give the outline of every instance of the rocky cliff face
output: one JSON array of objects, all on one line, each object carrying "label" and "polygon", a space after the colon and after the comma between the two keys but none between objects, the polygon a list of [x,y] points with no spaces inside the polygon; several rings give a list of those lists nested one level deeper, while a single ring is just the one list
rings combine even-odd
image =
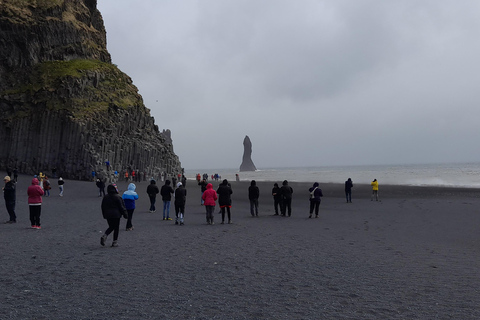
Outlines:
[{"label": "rocky cliff face", "polygon": [[178,157],[174,154],[169,130],[160,132],[131,79],[112,64],[106,46],[106,34],[100,12],[96,8],[96,0],[0,0],[0,127],[0,168],[17,167],[20,172],[31,174],[50,171],[54,166],[64,178],[89,179],[92,171],[106,174],[105,160],[109,161],[113,170],[136,169],[147,172],[149,176],[156,176],[161,172],[176,174],[182,171]]}]

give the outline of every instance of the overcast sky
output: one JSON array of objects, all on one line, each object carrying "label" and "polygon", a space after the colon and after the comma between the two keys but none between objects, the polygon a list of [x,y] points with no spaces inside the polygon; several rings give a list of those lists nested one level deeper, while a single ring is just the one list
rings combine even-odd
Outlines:
[{"label": "overcast sky", "polygon": [[209,169],[238,168],[242,162],[244,136],[249,135],[253,146],[252,158],[257,168],[336,165],[405,164],[479,161],[480,75],[480,1],[422,0],[347,0],[237,0],[233,1],[215,0],[98,0],[98,8],[103,16],[107,32],[107,44],[113,63],[132,78],[158,126],[172,131],[174,149],[186,169]]}]

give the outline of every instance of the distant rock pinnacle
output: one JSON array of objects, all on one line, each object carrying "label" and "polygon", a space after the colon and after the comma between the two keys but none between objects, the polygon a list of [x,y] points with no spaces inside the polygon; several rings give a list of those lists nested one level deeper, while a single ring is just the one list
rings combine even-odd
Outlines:
[{"label": "distant rock pinnacle", "polygon": [[247,136],[246,136],[243,142],[244,148],[243,160],[241,165],[240,168],[240,172],[249,171],[256,171],[256,168],[251,158],[252,150],[252,144],[249,137]]}]

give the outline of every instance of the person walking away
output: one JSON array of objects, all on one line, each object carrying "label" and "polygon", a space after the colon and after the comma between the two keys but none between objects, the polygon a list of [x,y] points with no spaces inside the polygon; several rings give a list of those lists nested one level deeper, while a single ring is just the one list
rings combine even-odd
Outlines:
[{"label": "person walking away", "polygon": [[41,213],[42,197],[44,193],[43,189],[40,187],[39,182],[37,178],[33,178],[31,184],[28,188],[27,191],[29,208],[31,227],[35,229],[41,229],[40,218]]},{"label": "person walking away", "polygon": [[153,178],[150,182],[149,186],[148,186],[146,191],[149,197],[150,203],[150,207],[149,212],[152,213],[156,211],[155,205],[156,203],[156,196],[159,192],[159,189],[157,185],[156,186],[156,182]]},{"label": "person walking away", "polygon": [[291,207],[293,190],[288,184],[288,180],[284,180],[282,184],[281,191],[282,200],[282,204],[281,208],[282,216],[286,216],[288,210],[288,215],[290,218],[291,214]]},{"label": "person walking away", "polygon": [[213,215],[215,208],[215,201],[218,199],[217,194],[215,190],[213,190],[213,185],[209,182],[206,187],[206,189],[202,196],[206,210],[206,216],[207,224],[213,225],[214,223],[214,219]]},{"label": "person walking away", "polygon": [[47,198],[48,197],[50,196],[50,192],[51,186],[49,180],[47,176],[46,175],[43,181],[43,185],[44,193],[45,194]]},{"label": "person walking away", "polygon": [[206,188],[207,184],[206,179],[204,179],[197,184],[201,186],[201,205],[204,205],[203,194],[206,190]]},{"label": "person walking away", "polygon": [[220,185],[217,190],[218,197],[218,201],[221,211],[222,216],[222,220],[221,224],[224,224],[225,218],[225,211],[227,211],[228,219],[228,223],[230,224],[232,223],[231,218],[231,205],[232,203],[231,198],[231,194],[233,194],[233,190],[232,190],[230,185],[227,180],[228,179],[224,179]]},{"label": "person walking away", "polygon": [[170,211],[171,201],[172,194],[174,194],[174,190],[171,186],[171,182],[167,179],[162,187],[160,191],[161,196],[162,194],[163,206],[163,220],[172,220],[169,216]]},{"label": "person walking away", "polygon": [[15,211],[16,197],[16,187],[15,182],[11,180],[10,176],[6,175],[4,179],[5,185],[3,188],[4,198],[7,211],[9,215],[9,220],[4,223],[6,224],[11,224],[16,223],[16,215]]},{"label": "person walking away", "polygon": [[176,225],[181,224],[179,225],[184,225],[184,218],[185,210],[186,198],[187,192],[184,186],[181,182],[177,182],[177,187],[175,191],[175,200],[174,204],[175,206],[176,218],[175,223]]},{"label": "person walking away", "polygon": [[112,247],[118,247],[118,238],[119,234],[120,220],[122,216],[126,219],[128,218],[128,214],[123,200],[118,193],[117,188],[113,185],[107,185],[107,195],[103,198],[102,202],[101,207],[103,218],[107,220],[108,226],[104,234],[100,239],[100,243],[103,247],[109,234],[113,231],[113,238]]},{"label": "person walking away", "polygon": [[64,181],[61,176],[58,181],[58,184],[60,192],[59,196],[62,197],[63,197],[64,185]]},{"label": "person walking away", "polygon": [[136,186],[134,183],[129,183],[127,191],[123,192],[122,198],[124,202],[127,212],[128,216],[127,220],[126,231],[130,231],[134,229],[132,223],[132,219],[135,208],[135,201],[138,200],[138,194],[135,192]]},{"label": "person walking away", "polygon": [[352,181],[349,177],[347,181],[345,181],[345,188],[346,202],[348,203],[352,203],[351,198],[352,190],[353,186],[353,182]]},{"label": "person walking away", "polygon": [[371,182],[372,190],[372,195],[371,200],[372,202],[375,197],[376,201],[378,201],[378,183],[377,179],[375,179]]},{"label": "person walking away", "polygon": [[99,190],[99,197],[105,196],[105,184],[102,180],[98,178],[96,181],[96,185]]},{"label": "person walking away", "polygon": [[248,190],[248,194],[250,203],[250,212],[253,218],[254,216],[258,217],[258,208],[259,202],[258,204],[259,194],[259,189],[257,185],[256,187],[256,181],[252,180]]},{"label": "person walking away", "polygon": [[321,197],[323,197],[323,195],[322,191],[319,187],[319,183],[315,182],[311,188],[309,188],[310,196],[310,213],[309,218],[311,218],[315,208],[315,218],[319,218],[319,209],[321,201]]},{"label": "person walking away", "polygon": [[13,171],[14,177],[14,182],[17,183],[18,181],[18,169],[15,167]]},{"label": "person walking away", "polygon": [[273,215],[279,215],[279,206],[281,209],[281,193],[278,183],[274,183],[274,186],[272,190],[272,195],[274,199],[274,206],[275,214]]}]

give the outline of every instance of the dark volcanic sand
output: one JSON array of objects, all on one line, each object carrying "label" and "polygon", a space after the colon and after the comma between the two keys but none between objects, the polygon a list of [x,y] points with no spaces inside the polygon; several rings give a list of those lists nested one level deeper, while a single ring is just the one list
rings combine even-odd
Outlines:
[{"label": "dark volcanic sand", "polygon": [[[176,226],[173,221],[162,221],[161,200],[157,198],[157,213],[148,213],[147,182],[136,183],[139,195],[133,221],[134,231],[124,232],[126,220],[122,219],[118,248],[111,248],[111,234],[105,247],[100,247],[99,240],[107,225],[101,215],[99,198],[94,182],[65,181],[65,197],[59,197],[54,179],[51,197],[43,199],[41,231],[30,229],[26,192],[31,177],[20,176],[17,193],[17,225],[0,225],[1,271],[0,319],[339,319],[480,319],[480,238],[479,191],[469,189],[380,186],[381,202],[370,202],[370,186],[354,186],[352,205],[345,203],[342,185],[322,184],[324,195],[319,219],[308,219],[308,183],[294,183],[293,216],[289,218],[273,216],[273,203],[270,193],[274,183],[258,183],[261,193],[259,218],[250,218],[247,194],[248,182],[233,182],[233,225],[220,225],[220,215],[215,214],[216,225],[206,225],[204,209],[200,204],[200,188],[191,180],[187,184],[186,226]],[[4,220],[9,219],[3,203],[0,212]],[[126,188],[126,183],[118,183],[122,193]]]}]

